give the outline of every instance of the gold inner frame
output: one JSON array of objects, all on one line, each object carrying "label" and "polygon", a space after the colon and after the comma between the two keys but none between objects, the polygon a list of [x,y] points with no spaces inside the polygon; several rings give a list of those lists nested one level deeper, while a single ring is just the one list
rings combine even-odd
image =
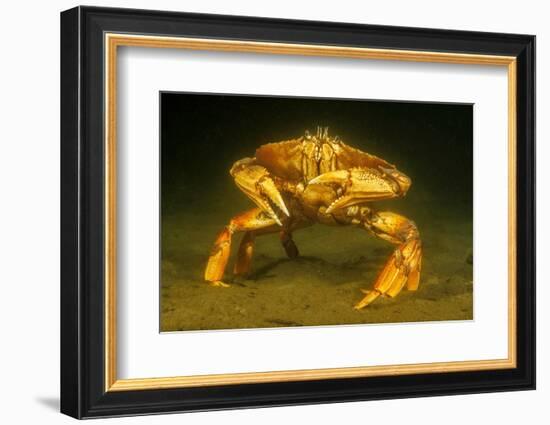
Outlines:
[{"label": "gold inner frame", "polygon": [[[380,376],[503,369],[516,368],[516,136],[516,57],[509,56],[484,55],[332,46],[186,38],[106,33],[105,40],[105,194],[105,391],[121,391],[240,384]],[[223,374],[123,379],[118,379],[116,371],[117,354],[116,321],[116,161],[117,50],[118,46],[183,49],[333,57],[461,64],[507,66],[508,78],[508,308],[508,357],[504,359],[371,366]]]}]

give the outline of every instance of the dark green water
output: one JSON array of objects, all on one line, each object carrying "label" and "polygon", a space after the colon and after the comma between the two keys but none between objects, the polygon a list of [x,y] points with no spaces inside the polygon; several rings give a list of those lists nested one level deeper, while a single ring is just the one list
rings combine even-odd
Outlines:
[{"label": "dark green water", "polygon": [[[161,331],[349,324],[454,320],[472,320],[473,300],[472,264],[473,196],[472,105],[388,102],[162,93],[161,98]],[[355,227],[327,227],[319,224],[293,233],[302,256],[293,260],[287,258],[276,234],[257,237],[251,273],[247,278],[233,278],[231,274],[234,256],[241,235],[234,236],[231,258],[223,281],[233,284],[230,288],[213,288],[203,281],[204,268],[215,237],[232,216],[255,206],[235,185],[228,172],[235,160],[252,155],[260,144],[299,137],[307,128],[314,131],[318,125],[329,126],[331,134],[338,135],[345,143],[385,159],[412,178],[413,183],[406,198],[374,204],[380,208],[397,212],[415,221],[420,231],[424,252],[420,286],[417,292],[402,291],[396,298],[379,299],[359,312],[352,306],[363,297],[360,288],[369,289],[394,247]]]}]

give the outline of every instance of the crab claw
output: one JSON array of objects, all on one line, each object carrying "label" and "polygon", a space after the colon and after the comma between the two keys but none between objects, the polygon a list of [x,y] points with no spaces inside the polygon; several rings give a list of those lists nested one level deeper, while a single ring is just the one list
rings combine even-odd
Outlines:
[{"label": "crab claw", "polygon": [[410,180],[408,177],[396,170],[380,170],[368,168],[352,168],[352,169],[332,171],[320,175],[309,181],[309,184],[329,184],[339,186],[342,190],[342,195],[329,205],[326,212],[330,213],[336,210],[369,201],[373,201],[385,199],[389,199],[404,195],[410,185]]},{"label": "crab claw", "polygon": [[291,216],[279,191],[271,178],[266,176],[257,182],[259,196],[255,199],[257,205],[272,216],[279,225],[282,225],[280,218],[274,210],[272,206],[273,204],[287,216]]},{"label": "crab claw", "polygon": [[278,210],[287,216],[291,216],[286,206],[282,196],[268,172],[264,167],[256,165],[249,165],[245,163],[238,163],[231,169],[231,174],[235,179],[237,186],[255,203],[281,226],[283,225]]}]

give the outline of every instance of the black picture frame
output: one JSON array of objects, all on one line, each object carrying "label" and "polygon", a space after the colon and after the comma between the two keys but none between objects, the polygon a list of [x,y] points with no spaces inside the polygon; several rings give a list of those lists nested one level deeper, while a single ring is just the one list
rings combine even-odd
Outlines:
[{"label": "black picture frame", "polygon": [[[530,35],[504,34],[260,18],[90,7],[77,7],[61,13],[61,413],[79,418],[306,404],[535,389],[535,37]],[[104,32],[151,34],[171,36],[373,48],[513,56],[517,58],[517,260],[517,368],[510,369],[286,382],[111,392],[105,391],[104,292],[104,144]]]}]

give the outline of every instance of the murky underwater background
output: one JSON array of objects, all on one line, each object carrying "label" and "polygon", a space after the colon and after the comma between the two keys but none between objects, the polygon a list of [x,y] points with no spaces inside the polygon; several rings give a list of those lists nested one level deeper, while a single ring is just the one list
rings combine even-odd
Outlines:
[{"label": "murky underwater background", "polygon": [[[473,264],[472,247],[473,225],[473,155],[472,150],[473,110],[471,105],[290,98],[161,93],[161,331],[195,330],[453,320],[473,319]],[[370,289],[378,273],[393,250],[393,246],[355,227],[331,227],[318,224],[292,234],[302,256],[293,260],[287,258],[276,234],[257,237],[251,273],[247,278],[232,278],[233,259],[242,235],[235,235],[224,281],[233,285],[229,288],[211,287],[203,281],[204,268],[215,237],[234,215],[255,206],[233,183],[229,170],[234,161],[253,154],[261,144],[298,137],[307,129],[315,131],[317,125],[328,126],[330,134],[337,135],[346,143],[385,159],[412,178],[413,184],[405,198],[377,203],[378,207],[400,213],[415,221],[420,231],[424,252],[419,290],[415,292],[404,290],[395,298],[380,298],[360,312],[352,307],[364,296],[359,289]]]}]

